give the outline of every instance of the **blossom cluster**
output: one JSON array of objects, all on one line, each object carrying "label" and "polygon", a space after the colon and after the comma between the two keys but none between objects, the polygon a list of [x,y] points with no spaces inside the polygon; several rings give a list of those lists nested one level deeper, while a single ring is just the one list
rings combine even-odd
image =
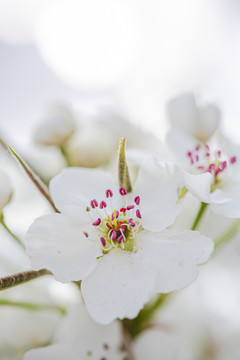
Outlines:
[{"label": "blossom cluster", "polygon": [[[218,317],[215,311],[204,323],[202,319],[209,311],[201,306],[202,315],[195,316],[199,309],[195,309],[200,300],[196,293],[209,282],[205,274],[211,273],[211,267],[218,266],[217,249],[237,234],[240,224],[240,148],[229,141],[221,132],[220,111],[216,105],[198,104],[193,94],[183,94],[167,103],[167,112],[170,126],[164,143],[117,115],[104,113],[90,125],[79,121],[71,110],[62,105],[54,106],[36,130],[35,139],[37,146],[51,151],[54,146],[62,160],[62,169],[48,180],[44,176],[44,170],[37,165],[37,160],[29,159],[35,169],[40,169],[39,175],[50,184],[45,185],[27,163],[9,146],[10,152],[26,174],[20,173],[9,158],[9,174],[0,169],[0,214],[3,236],[14,240],[7,252],[2,254],[0,285],[2,289],[30,282],[17,288],[6,290],[0,298],[0,305],[14,307],[16,315],[2,323],[7,336],[0,336],[1,349],[0,354],[3,359],[39,360],[43,359],[126,360],[166,359],[179,360],[204,358],[210,360],[239,359],[240,353],[235,344],[229,345],[228,338],[237,339],[240,334],[240,327],[234,326],[227,332],[216,332]],[[30,210],[23,233],[18,236],[7,224],[13,212],[19,189],[14,187],[8,176],[14,177],[15,171],[24,183],[22,190],[29,202],[25,202],[20,197],[21,211]],[[24,317],[23,324],[16,324],[17,317]],[[15,251],[19,262],[11,259]],[[203,266],[198,280],[199,266],[209,262]],[[40,280],[29,281],[43,275],[47,275]],[[194,306],[188,299],[194,296]],[[200,331],[192,330],[193,323]],[[204,333],[204,327],[209,334],[209,338]],[[192,321],[187,317],[193,312]]]}]

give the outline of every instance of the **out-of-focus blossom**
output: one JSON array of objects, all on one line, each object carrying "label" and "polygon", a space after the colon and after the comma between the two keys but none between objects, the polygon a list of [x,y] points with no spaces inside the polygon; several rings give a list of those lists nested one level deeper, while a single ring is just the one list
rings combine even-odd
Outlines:
[{"label": "out-of-focus blossom", "polygon": [[145,131],[139,127],[125,120],[123,116],[110,111],[102,111],[93,118],[81,123],[81,130],[75,134],[66,147],[66,151],[71,163],[73,166],[92,167],[102,166],[110,163],[115,157],[119,142],[122,137],[126,138],[128,149],[140,149],[157,154],[161,154],[165,151],[162,142],[152,134]]},{"label": "out-of-focus blossom", "polygon": [[8,204],[11,199],[13,192],[13,188],[10,179],[6,173],[2,170],[0,168],[0,213],[1,213],[3,208]]},{"label": "out-of-focus blossom", "polygon": [[73,307],[62,321],[55,337],[55,342],[52,346],[31,350],[25,355],[24,360],[38,360],[46,359],[50,360],[63,359],[76,360],[83,359],[96,360],[107,359],[122,360],[126,359],[123,347],[123,339],[120,322],[115,321],[111,324],[106,326],[100,325],[93,321],[87,312],[83,304],[78,304]]},{"label": "out-of-focus blossom", "polygon": [[36,130],[35,133],[35,142],[39,144],[46,145],[53,145],[62,146],[69,138],[73,133],[75,129],[75,123],[73,114],[71,110],[67,107],[59,104],[54,106],[50,107],[45,117],[42,122]]},{"label": "out-of-focus blossom", "polygon": [[51,270],[57,279],[63,282],[82,280],[82,292],[88,311],[96,321],[106,324],[117,318],[134,318],[149,299],[150,293],[155,292],[165,293],[188,286],[196,277],[198,272],[196,265],[206,262],[213,248],[212,241],[196,232],[187,231],[173,232],[163,231],[168,226],[173,223],[180,209],[177,203],[178,178],[172,175],[168,164],[160,163],[150,156],[140,167],[133,193],[127,193],[125,188],[117,188],[112,179],[108,174],[100,170],[73,168],[66,169],[50,182],[50,191],[56,206],[63,213],[43,216],[37,219],[31,226],[27,233],[27,250],[34,269],[47,268]]},{"label": "out-of-focus blossom", "polygon": [[[198,143],[188,135],[178,131],[171,131],[168,135],[167,139],[180,165],[178,169],[182,176],[182,184],[196,196],[200,200],[206,203],[210,203],[212,211],[217,214],[232,218],[236,218],[240,217],[240,169],[239,165],[240,153],[230,153],[230,149],[224,153],[216,144],[204,144]],[[189,174],[205,174],[206,182],[201,184],[205,186],[200,186],[197,176],[189,176]]]},{"label": "out-of-focus blossom", "polygon": [[203,105],[198,105],[195,98],[194,94],[190,93],[185,93],[178,96],[169,101],[167,105],[167,114],[172,126],[177,128],[185,132],[194,137],[199,141],[205,142],[209,140],[218,128],[220,120],[220,112],[219,108],[215,105],[211,104]]},{"label": "out-of-focus blossom", "polygon": [[[31,350],[24,355],[24,360],[39,360],[46,359],[50,360],[61,359],[77,360],[80,358],[84,360],[100,360],[104,359],[109,360],[127,360],[129,349],[134,359],[141,360],[157,360],[161,357],[165,360],[174,360],[177,353],[178,344],[172,332],[164,331],[166,329],[156,328],[148,329],[134,340],[128,339],[128,350],[125,344],[125,335],[120,323],[116,321],[106,326],[100,325],[93,321],[82,304],[78,304],[73,307],[62,321],[56,333],[54,344],[50,346]],[[177,356],[176,359],[181,360]]]}]

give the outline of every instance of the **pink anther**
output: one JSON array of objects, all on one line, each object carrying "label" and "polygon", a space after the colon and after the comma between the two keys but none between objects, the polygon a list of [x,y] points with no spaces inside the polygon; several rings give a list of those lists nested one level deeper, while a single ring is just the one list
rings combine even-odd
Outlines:
[{"label": "pink anther", "polygon": [[99,226],[101,222],[101,219],[99,218],[91,224],[94,226]]},{"label": "pink anther", "polygon": [[142,218],[139,208],[138,210],[137,208],[136,212],[136,216],[140,219]]},{"label": "pink anther", "polygon": [[127,195],[127,191],[126,188],[122,187],[119,189],[119,191],[120,195],[125,196],[123,195]]},{"label": "pink anther", "polygon": [[90,204],[92,208],[98,207],[98,203],[96,199],[94,199],[90,201]]},{"label": "pink anther", "polygon": [[107,206],[106,202],[105,201],[101,201],[100,206],[99,204],[100,209],[106,208]]},{"label": "pink anther", "polygon": [[100,239],[103,246],[105,247],[106,245],[106,241],[104,237],[101,237]]},{"label": "pink anther", "polygon": [[107,198],[112,197],[113,197],[113,194],[112,190],[108,189],[106,191],[106,196]]},{"label": "pink anther", "polygon": [[237,157],[236,156],[232,156],[230,159],[230,163],[233,164],[237,161]]},{"label": "pink anther", "polygon": [[134,199],[134,201],[136,204],[137,205],[141,204],[140,203],[140,197],[138,196],[137,195]]},{"label": "pink anther", "polygon": [[127,211],[128,210],[134,209],[135,206],[133,205],[128,205],[127,207]]}]

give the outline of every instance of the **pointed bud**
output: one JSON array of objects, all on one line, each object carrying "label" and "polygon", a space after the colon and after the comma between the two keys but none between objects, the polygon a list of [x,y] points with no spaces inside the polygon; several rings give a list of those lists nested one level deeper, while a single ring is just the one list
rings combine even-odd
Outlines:
[{"label": "pointed bud", "polygon": [[131,181],[130,180],[128,168],[125,153],[125,138],[122,138],[120,141],[119,148],[118,167],[118,171],[119,183],[120,187],[122,187],[126,189],[128,193],[132,191]]}]

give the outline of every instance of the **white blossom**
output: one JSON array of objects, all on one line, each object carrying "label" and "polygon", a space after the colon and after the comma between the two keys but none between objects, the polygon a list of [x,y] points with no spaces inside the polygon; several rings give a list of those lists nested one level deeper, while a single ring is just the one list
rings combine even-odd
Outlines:
[{"label": "white blossom", "polygon": [[50,182],[50,191],[56,206],[62,213],[48,215],[38,218],[28,230],[26,238],[27,250],[34,269],[47,268],[52,271],[56,279],[63,282],[82,280],[81,288],[86,306],[92,317],[100,323],[106,324],[117,318],[134,318],[149,299],[150,293],[166,293],[189,285],[197,276],[197,265],[206,262],[213,248],[212,241],[196,232],[186,230],[170,232],[164,229],[173,223],[180,210],[177,191],[179,179],[171,174],[171,167],[152,158],[147,158],[140,168],[133,192],[128,194],[125,188],[117,188],[109,175],[101,170],[78,168],[67,168]]},{"label": "white blossom", "polygon": [[214,213],[231,218],[240,218],[240,169],[239,165],[240,153],[231,153],[233,146],[225,146],[224,151],[217,144],[213,143],[206,144],[198,143],[186,134],[176,131],[172,131],[169,135],[167,139],[178,161],[179,166],[177,171],[178,175],[181,179],[181,184],[196,196],[200,200],[211,205],[211,209]]},{"label": "white blossom", "polygon": [[218,107],[212,104],[203,105],[197,105],[195,97],[193,93],[184,93],[170,100],[167,105],[167,114],[172,126],[183,131],[201,141],[207,141],[214,134],[217,129],[219,125],[220,119],[220,111]]},{"label": "white blossom", "polygon": [[62,145],[73,133],[75,129],[75,122],[74,117],[70,109],[63,105],[59,104],[57,105],[53,105],[49,108],[47,113],[45,117],[39,125],[35,132],[35,142],[39,144],[48,145]]}]

